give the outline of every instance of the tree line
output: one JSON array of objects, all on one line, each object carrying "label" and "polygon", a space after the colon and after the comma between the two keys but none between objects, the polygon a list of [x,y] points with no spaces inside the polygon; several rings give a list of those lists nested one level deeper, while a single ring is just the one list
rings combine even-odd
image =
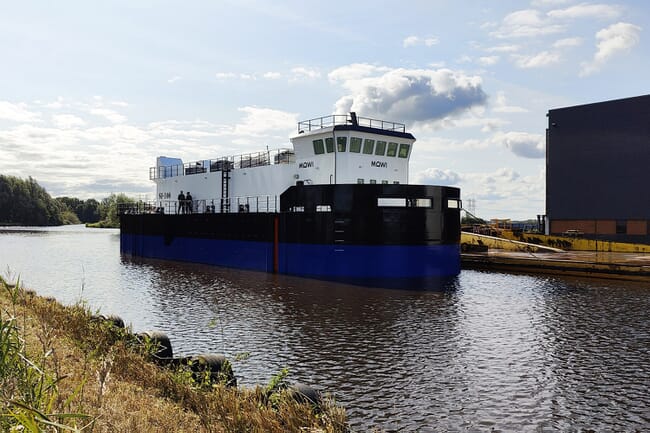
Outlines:
[{"label": "tree line", "polygon": [[99,227],[119,227],[118,204],[136,202],[122,194],[112,194],[100,201],[91,198],[86,200],[70,197],[61,197],[53,198],[31,177],[24,179],[12,176],[0,175],[0,225],[52,226],[57,225],[85,223],[90,226]]}]

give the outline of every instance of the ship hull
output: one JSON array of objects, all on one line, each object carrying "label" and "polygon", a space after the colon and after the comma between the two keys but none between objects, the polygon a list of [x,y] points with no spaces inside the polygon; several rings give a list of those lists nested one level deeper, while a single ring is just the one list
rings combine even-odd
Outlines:
[{"label": "ship hull", "polygon": [[[457,189],[444,187],[398,185],[327,185],[291,187],[281,196],[282,210],[276,213],[223,213],[176,215],[135,213],[121,215],[120,252],[129,256],[192,262],[343,282],[367,286],[398,288],[435,288],[443,281],[457,275],[460,271],[459,224],[459,209],[449,209],[444,206],[448,197],[457,195]],[[431,207],[377,207],[377,197],[431,198]],[[328,206],[327,211],[316,211],[316,207]]]}]

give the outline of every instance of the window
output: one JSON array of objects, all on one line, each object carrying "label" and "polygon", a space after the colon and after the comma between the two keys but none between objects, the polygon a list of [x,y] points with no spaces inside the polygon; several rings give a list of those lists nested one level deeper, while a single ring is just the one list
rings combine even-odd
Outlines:
[{"label": "window", "polygon": [[398,156],[401,158],[407,158],[409,153],[410,146],[409,144],[401,143],[399,147],[399,152]]},{"label": "window", "polygon": [[406,207],[406,198],[389,198],[379,197],[377,203],[378,207]]},{"label": "window", "polygon": [[392,157],[396,156],[397,152],[398,144],[394,142],[389,142],[386,156]]},{"label": "window", "polygon": [[409,198],[407,201],[407,206],[410,207],[425,207],[429,208],[432,207],[432,199],[430,198]]},{"label": "window", "polygon": [[293,212],[303,212],[305,211],[304,206],[292,206],[294,207],[290,207],[290,211]]},{"label": "window", "polygon": [[316,212],[331,212],[331,205],[317,205],[316,208]]},{"label": "window", "polygon": [[357,179],[357,184],[364,184],[364,179],[360,178]]},{"label": "window", "polygon": [[329,137],[325,138],[325,146],[327,153],[331,153],[334,152],[334,142],[332,137]]},{"label": "window", "polygon": [[393,184],[399,184],[399,181],[393,181]]},{"label": "window", "polygon": [[375,179],[370,179],[369,182],[371,184],[375,184],[377,183]]},{"label": "window", "polygon": [[324,148],[324,144],[322,139],[316,139],[318,140],[313,140],[314,153],[317,155],[322,154],[325,152]]},{"label": "window", "polygon": [[375,151],[375,155],[383,156],[385,154],[386,146],[386,141],[377,141]]},{"label": "window", "polygon": [[358,137],[351,137],[350,142],[350,152],[359,153],[360,153],[361,149],[362,139]]},{"label": "window", "polygon": [[388,184],[389,183],[388,180],[382,180],[381,183],[384,184]]},{"label": "window", "polygon": [[373,153],[375,140],[371,139],[365,139],[363,149],[363,153],[366,154],[371,154]]},{"label": "window", "polygon": [[616,223],[616,234],[627,234],[627,221],[625,220],[617,220]]},{"label": "window", "polygon": [[450,209],[459,209],[461,208],[461,204],[460,200],[456,199],[448,199],[447,202],[447,208]]},{"label": "window", "polygon": [[347,143],[347,137],[337,137],[337,152],[344,152],[346,151]]}]

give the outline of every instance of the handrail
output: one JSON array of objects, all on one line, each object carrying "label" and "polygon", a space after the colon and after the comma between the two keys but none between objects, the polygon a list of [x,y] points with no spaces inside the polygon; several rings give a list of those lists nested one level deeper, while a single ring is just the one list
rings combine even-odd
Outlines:
[{"label": "handrail", "polygon": [[160,166],[150,167],[149,174],[150,180],[162,178],[190,175],[227,170],[246,168],[289,163],[295,162],[295,154],[292,149],[284,148],[269,150],[222,157],[214,159],[194,161],[172,166]]},{"label": "handrail", "polygon": [[[221,213],[221,199],[197,199],[190,202],[185,201],[181,202],[174,200],[140,201],[136,203],[124,203],[118,204],[118,212],[120,215],[125,214],[184,214],[196,213],[200,214],[213,213]],[[260,195],[258,196],[245,196],[231,197],[226,199],[230,204],[228,213],[274,213],[279,212],[280,207],[278,195]]]},{"label": "handrail", "polygon": [[298,132],[311,131],[338,125],[355,125],[390,131],[405,132],[405,124],[377,119],[357,116],[353,113],[342,115],[332,115],[315,118],[298,122]]}]

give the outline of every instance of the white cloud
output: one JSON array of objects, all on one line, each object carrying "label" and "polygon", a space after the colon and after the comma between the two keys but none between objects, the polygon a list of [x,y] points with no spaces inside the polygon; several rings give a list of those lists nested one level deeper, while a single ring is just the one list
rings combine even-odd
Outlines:
[{"label": "white cloud", "polygon": [[329,80],[340,85],[349,92],[336,102],[336,113],[355,111],[364,116],[390,118],[405,122],[434,121],[463,112],[474,106],[484,105],[487,97],[482,88],[482,79],[478,76],[470,76],[447,69],[393,69],[362,64],[355,64],[336,69],[329,74]]},{"label": "white cloud", "polygon": [[126,117],[120,114],[113,110],[104,108],[94,108],[90,110],[90,114],[97,116],[102,117],[108,120],[113,123],[122,123],[126,121]]},{"label": "white cloud", "polygon": [[500,58],[499,56],[483,56],[485,57],[480,57],[477,61],[480,65],[485,66],[492,66],[498,63],[498,62]]},{"label": "white cloud", "polygon": [[284,139],[295,131],[298,120],[297,114],[273,109],[248,106],[237,109],[241,112],[245,114],[245,118],[235,126],[233,133],[236,135],[242,135],[251,137],[274,136]]},{"label": "white cloud", "polygon": [[507,113],[524,113],[529,111],[523,107],[513,106],[508,104],[506,97],[504,92],[501,91],[497,93],[493,110],[494,112]]},{"label": "white cloud", "polygon": [[407,48],[408,47],[416,46],[419,42],[420,41],[419,37],[415,36],[407,36],[403,41],[403,47]]},{"label": "white cloud", "polygon": [[271,80],[280,79],[282,76],[282,74],[278,72],[270,72],[270,71],[263,74],[263,77],[267,79],[273,79]]},{"label": "white cloud", "polygon": [[404,48],[413,47],[422,44],[426,46],[426,47],[430,47],[439,44],[439,39],[435,37],[426,37],[422,38],[414,35],[412,35],[405,38],[402,43]]},{"label": "white cloud", "polygon": [[291,69],[292,77],[292,81],[301,80],[311,80],[315,79],[320,78],[321,74],[317,69],[313,68],[300,67],[296,67]]},{"label": "white cloud", "polygon": [[0,119],[12,121],[17,122],[36,122],[40,121],[41,114],[30,111],[26,108],[26,104],[22,103],[16,104],[6,101],[0,101]]},{"label": "white cloud", "polygon": [[236,77],[237,76],[235,73],[229,72],[219,72],[215,74],[215,77],[219,80],[223,80],[232,79]]},{"label": "white cloud", "polygon": [[545,158],[546,153],[545,139],[543,135],[523,132],[509,132],[496,134],[492,140],[504,146],[513,153],[520,157],[535,159],[540,158]]},{"label": "white cloud", "polygon": [[554,7],[569,3],[574,0],[533,0],[531,3],[532,6],[537,7]]},{"label": "white cloud", "polygon": [[515,63],[518,67],[524,69],[546,67],[560,62],[561,58],[560,54],[556,52],[543,51],[534,55],[514,55]]},{"label": "white cloud", "polygon": [[425,46],[430,47],[439,43],[439,39],[434,37],[427,37],[429,38],[425,38],[424,41]]},{"label": "white cloud", "polygon": [[500,45],[492,47],[485,49],[486,52],[495,53],[510,53],[519,51],[521,47],[518,45],[514,45],[510,44],[512,45]]},{"label": "white cloud", "polygon": [[182,77],[178,76],[174,76],[166,81],[171,84],[172,84],[182,79]]},{"label": "white cloud", "polygon": [[592,61],[583,63],[580,75],[584,76],[592,74],[598,71],[613,57],[621,53],[629,52],[639,41],[642,28],[633,24],[627,23],[619,22],[597,32],[595,37],[598,41],[597,46],[597,50]]},{"label": "white cloud", "polygon": [[594,18],[606,20],[618,18],[622,12],[621,6],[602,4],[594,4],[582,3],[564,9],[552,10],[546,14],[550,17],[560,19]]},{"label": "white cloud", "polygon": [[57,114],[52,116],[52,122],[55,127],[63,129],[70,129],[81,126],[85,125],[85,121],[79,117],[71,114]]},{"label": "white cloud", "polygon": [[415,174],[414,179],[414,184],[435,185],[456,186],[460,183],[462,178],[460,174],[448,169],[429,168]]},{"label": "white cloud", "polygon": [[506,38],[528,38],[537,37],[564,32],[565,26],[553,22],[536,10],[530,9],[512,12],[504,17],[500,27],[489,34],[495,37],[503,39]]},{"label": "white cloud", "polygon": [[553,47],[559,49],[574,47],[576,47],[582,45],[583,39],[580,37],[574,37],[570,38],[566,38],[558,40],[557,41],[553,43]]}]

